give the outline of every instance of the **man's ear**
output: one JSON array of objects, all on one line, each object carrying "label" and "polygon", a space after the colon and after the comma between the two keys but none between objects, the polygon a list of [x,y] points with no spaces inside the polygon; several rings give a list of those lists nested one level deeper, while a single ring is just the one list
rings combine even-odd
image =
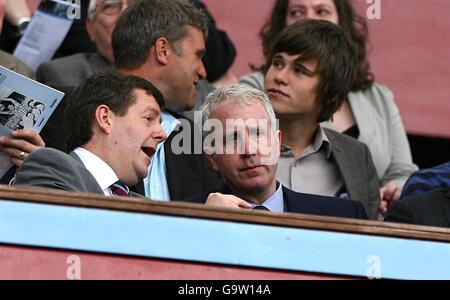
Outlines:
[{"label": "man's ear", "polygon": [[168,40],[164,37],[161,37],[157,39],[157,40],[154,47],[155,47],[155,53],[157,61],[161,64],[166,65],[169,63],[169,57],[171,54],[172,49]]},{"label": "man's ear", "polygon": [[100,130],[106,134],[109,134],[111,131],[112,119],[114,115],[113,113],[107,105],[101,105],[97,107],[95,114],[95,120],[97,125]]},{"label": "man's ear", "polygon": [[204,153],[205,156],[208,160],[215,171],[220,172],[219,167],[214,158],[215,158],[216,154],[208,154]]},{"label": "man's ear", "polygon": [[93,26],[94,28],[93,20],[90,18],[89,17],[86,21],[86,29],[92,42],[95,42],[95,32]]}]

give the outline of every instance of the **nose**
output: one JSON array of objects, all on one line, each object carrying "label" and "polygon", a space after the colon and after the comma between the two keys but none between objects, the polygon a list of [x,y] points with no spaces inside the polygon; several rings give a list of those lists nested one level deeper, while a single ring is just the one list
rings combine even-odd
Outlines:
[{"label": "nose", "polygon": [[200,80],[202,80],[206,79],[207,73],[204,65],[201,59],[199,61],[199,66],[197,74],[198,74]]},{"label": "nose", "polygon": [[167,135],[161,126],[161,124],[157,125],[159,126],[157,130],[153,132],[152,138],[156,140],[158,144],[166,140],[167,139]]},{"label": "nose", "polygon": [[276,71],[274,78],[276,83],[279,84],[287,84],[288,78],[287,69],[285,66],[284,68],[276,70],[275,73]]},{"label": "nose", "polygon": [[252,156],[257,154],[258,152],[258,141],[254,138],[251,137],[247,135],[247,137],[245,143],[245,147],[244,152],[245,156]]}]

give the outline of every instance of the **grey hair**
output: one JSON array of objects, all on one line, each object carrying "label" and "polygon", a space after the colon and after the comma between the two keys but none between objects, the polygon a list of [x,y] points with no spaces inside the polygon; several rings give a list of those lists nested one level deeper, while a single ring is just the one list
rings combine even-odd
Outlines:
[{"label": "grey hair", "polygon": [[264,107],[269,118],[272,130],[275,134],[277,127],[276,116],[271,102],[265,93],[257,89],[241,84],[237,84],[228,86],[216,89],[207,96],[206,100],[200,109],[202,116],[202,127],[210,117],[211,113],[216,110],[219,105],[231,102],[236,102],[240,104],[253,104],[256,102],[260,102]]}]

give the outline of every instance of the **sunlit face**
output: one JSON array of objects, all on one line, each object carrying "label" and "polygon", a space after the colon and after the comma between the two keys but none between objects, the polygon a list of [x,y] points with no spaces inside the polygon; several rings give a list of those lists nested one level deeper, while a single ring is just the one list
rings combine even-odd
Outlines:
[{"label": "sunlit face", "polygon": [[319,75],[315,72],[317,63],[314,61],[301,62],[300,55],[289,55],[285,53],[277,53],[272,60],[270,67],[267,72],[265,78],[265,82],[266,92],[270,99],[277,115],[281,119],[288,116],[292,116],[296,117],[301,116],[311,119],[317,119],[320,113],[320,109],[317,103],[317,95],[316,91],[319,81]]},{"label": "sunlit face", "polygon": [[[222,142],[224,151],[207,156],[215,170],[219,171],[224,177],[231,188],[241,194],[260,194],[274,186],[275,182],[275,176],[279,154],[279,150],[281,139],[281,135],[279,131],[273,132],[267,112],[261,102],[255,100],[255,102],[247,104],[239,103],[235,101],[227,102],[218,106],[210,115],[210,119],[219,121],[222,125],[223,131],[217,139],[217,143]],[[230,122],[239,123],[237,120],[243,121],[242,126],[230,126]],[[229,126],[227,131],[227,121]]]},{"label": "sunlit face", "polygon": [[298,21],[308,19],[325,20],[338,25],[339,23],[339,18],[337,10],[333,0],[289,0],[288,7],[286,13],[286,26],[290,25]]},{"label": "sunlit face", "polygon": [[113,115],[111,123],[111,138],[114,146],[111,150],[112,158],[108,163],[114,170],[121,181],[128,185],[136,185],[138,181],[147,176],[148,167],[159,143],[163,141],[166,137],[160,123],[160,108],[153,96],[148,95],[144,90],[139,89],[134,91],[136,96],[136,101],[128,110],[124,116]]},{"label": "sunlit face", "polygon": [[193,108],[195,104],[196,94],[196,86],[199,81],[206,78],[206,71],[202,61],[202,58],[206,52],[203,32],[199,29],[191,26],[187,26],[187,34],[178,43],[179,53],[172,55],[172,59],[170,64],[167,69],[166,80],[171,83],[170,87],[167,91],[163,91],[168,105],[171,109],[179,112],[189,110]]},{"label": "sunlit face", "polygon": [[96,0],[96,9],[93,17],[88,19],[86,23],[87,30],[90,36],[91,40],[95,43],[97,51],[105,57],[109,61],[113,64],[114,60],[113,51],[111,43],[112,35],[114,29],[121,14],[128,6],[128,0]]}]

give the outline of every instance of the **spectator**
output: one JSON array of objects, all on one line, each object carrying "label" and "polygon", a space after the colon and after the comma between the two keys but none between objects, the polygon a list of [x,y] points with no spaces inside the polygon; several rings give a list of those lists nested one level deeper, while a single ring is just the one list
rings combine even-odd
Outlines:
[{"label": "spectator", "polygon": [[[266,57],[276,36],[287,26],[300,20],[307,19],[316,19],[325,20],[339,25],[346,34],[351,37],[358,50],[357,61],[357,75],[351,86],[350,91],[342,105],[334,114],[331,121],[322,125],[353,137],[367,144],[371,152],[380,182],[382,199],[383,201],[380,207],[381,214],[385,213],[390,202],[399,198],[403,186],[406,180],[418,167],[413,164],[410,148],[397,106],[394,101],[392,92],[387,88],[374,82],[374,77],[370,70],[366,52],[368,32],[365,19],[357,15],[349,0],[276,0],[270,17],[260,32],[263,48],[263,52]],[[241,78],[240,82],[259,89],[264,90],[264,76],[261,70]]]},{"label": "spectator", "polygon": [[444,188],[450,186],[450,161],[441,165],[431,168],[420,170],[413,174],[406,182],[402,192],[400,199],[408,197],[416,196],[422,194],[435,190]]},{"label": "spectator", "polygon": [[320,126],[320,122],[329,120],[341,105],[347,95],[354,78],[355,70],[355,60],[354,49],[342,30],[331,22],[312,20],[305,20],[286,27],[273,43],[267,58],[265,82],[266,92],[271,100],[279,121],[280,129],[282,133],[282,151],[276,178],[285,186],[297,192],[344,197],[361,201],[371,219],[377,218],[380,200],[378,179],[368,147],[364,144],[352,138]]},{"label": "spectator", "polygon": [[[227,183],[220,188],[189,199],[189,201],[234,208],[266,210],[274,212],[290,212],[366,219],[367,215],[361,203],[354,201],[337,198],[297,193],[285,187],[275,179],[275,175],[280,152],[281,132],[276,129],[276,122],[275,115],[269,99],[263,92],[241,85],[237,85],[218,89],[209,95],[205,104],[202,109],[203,127],[207,128],[207,123],[212,121],[215,129],[207,134],[213,136],[214,146],[205,145],[205,151],[209,160],[215,169],[223,174]],[[229,126],[232,121],[237,126]]]},{"label": "spectator", "polygon": [[45,148],[34,152],[27,158],[17,173],[15,184],[35,187],[59,189],[78,192],[100,193],[108,196],[123,195],[115,191],[118,186],[128,195],[127,185],[134,185],[140,180],[147,175],[148,167],[158,144],[166,138],[160,124],[160,110],[165,105],[161,93],[151,84],[142,78],[112,74],[97,75],[87,79],[81,85],[72,95],[68,102],[65,121],[68,129],[67,133],[68,147],[70,155],[52,148]]}]

